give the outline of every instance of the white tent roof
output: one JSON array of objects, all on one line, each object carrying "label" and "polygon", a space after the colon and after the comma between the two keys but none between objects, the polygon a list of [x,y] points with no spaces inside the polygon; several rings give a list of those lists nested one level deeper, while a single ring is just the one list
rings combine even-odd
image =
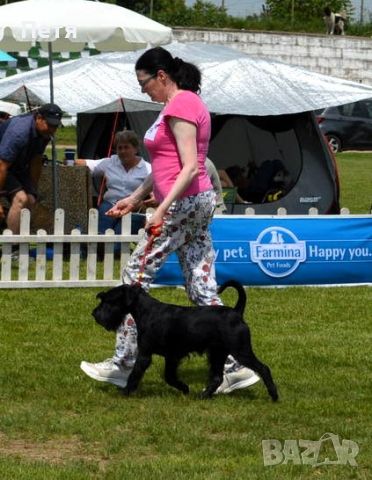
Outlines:
[{"label": "white tent roof", "polygon": [[8,102],[5,102],[0,100],[0,110],[1,112],[5,112],[12,116],[18,115],[23,112],[20,106],[16,104]]},{"label": "white tent roof", "polygon": [[[175,42],[166,47],[174,55],[197,64],[202,72],[202,97],[212,112],[251,115],[275,115],[320,109],[325,107],[348,103],[372,97],[372,87],[349,81],[316,73],[300,68],[278,62],[254,58],[231,48],[216,45],[197,43],[188,43],[184,44]],[[112,104],[109,109],[115,110],[122,107],[119,98],[124,99],[125,109],[135,109],[145,102],[149,103],[149,97],[141,92],[134,71],[134,64],[142,51],[119,53],[107,53],[62,63],[54,67],[55,102],[64,110],[72,114],[79,112],[94,110],[108,111],[106,105]],[[49,88],[48,67],[10,77],[0,80],[0,98],[21,100],[14,92],[24,85],[43,102],[49,102]]]}]

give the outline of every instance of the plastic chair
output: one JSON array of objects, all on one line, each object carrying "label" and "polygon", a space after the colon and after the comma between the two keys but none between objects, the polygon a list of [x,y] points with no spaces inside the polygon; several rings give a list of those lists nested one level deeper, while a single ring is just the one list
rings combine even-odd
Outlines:
[{"label": "plastic chair", "polygon": [[224,187],[226,188],[222,188],[222,198],[224,203],[226,207],[226,213],[231,214],[233,213],[234,206],[236,202],[237,192],[237,187]]}]

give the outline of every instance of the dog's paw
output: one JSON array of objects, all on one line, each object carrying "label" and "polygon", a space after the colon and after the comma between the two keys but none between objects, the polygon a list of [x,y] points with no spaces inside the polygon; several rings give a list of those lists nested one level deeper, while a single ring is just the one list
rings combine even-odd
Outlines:
[{"label": "dog's paw", "polygon": [[273,392],[275,393],[271,393],[270,395],[272,399],[273,402],[277,402],[279,400],[279,396],[277,392]]},{"label": "dog's paw", "polygon": [[184,395],[188,395],[190,390],[188,386],[188,385],[185,384],[181,382],[179,382],[176,387],[179,391],[181,391]]},{"label": "dog's paw", "polygon": [[211,399],[213,396],[213,394],[212,394],[205,389],[206,390],[203,390],[200,394],[200,398],[204,400],[209,399]]},{"label": "dog's paw", "polygon": [[129,396],[131,392],[130,391],[128,388],[129,387],[125,387],[123,388],[119,388],[120,393],[124,396]]},{"label": "dog's paw", "polygon": [[181,392],[186,395],[189,394],[189,389],[188,385],[182,382],[177,380],[178,381],[171,381],[173,382],[168,381],[167,383],[171,386],[175,388]]},{"label": "dog's paw", "polygon": [[185,395],[188,395],[190,391],[189,387],[186,385],[184,385],[184,386],[181,391],[183,391],[181,392]]}]

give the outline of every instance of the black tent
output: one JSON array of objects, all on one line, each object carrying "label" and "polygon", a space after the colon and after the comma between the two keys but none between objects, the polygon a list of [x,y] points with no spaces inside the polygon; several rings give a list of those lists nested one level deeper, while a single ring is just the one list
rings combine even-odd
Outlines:
[{"label": "black tent", "polygon": [[[271,116],[253,116],[212,114],[212,133],[209,152],[209,156],[219,169],[227,169],[232,166],[239,166],[245,168],[249,164],[257,169],[273,161],[280,162],[284,167],[290,180],[288,189],[276,200],[268,202],[268,196],[251,205],[257,214],[276,214],[279,207],[284,207],[288,214],[307,214],[310,207],[316,207],[321,214],[339,213],[339,194],[337,170],[334,159],[322,135],[312,112]],[[78,154],[80,158],[100,158],[107,155],[113,131],[128,128],[135,130],[141,139],[158,114],[158,108],[153,110],[139,109],[135,111],[79,113],[77,119],[78,145]],[[240,214],[245,212],[247,204],[234,204],[229,213]],[[142,150],[141,154],[147,159],[147,153]]]}]

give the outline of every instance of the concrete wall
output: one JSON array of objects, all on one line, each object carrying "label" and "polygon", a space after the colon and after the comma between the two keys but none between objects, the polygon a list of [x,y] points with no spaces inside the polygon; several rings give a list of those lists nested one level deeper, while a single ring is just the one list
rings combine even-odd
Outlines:
[{"label": "concrete wall", "polygon": [[273,33],[253,31],[173,28],[175,39],[182,42],[193,41],[222,44],[244,52],[252,56],[257,56],[280,61],[324,74],[372,85],[372,39],[361,37],[314,35],[313,34]]}]

